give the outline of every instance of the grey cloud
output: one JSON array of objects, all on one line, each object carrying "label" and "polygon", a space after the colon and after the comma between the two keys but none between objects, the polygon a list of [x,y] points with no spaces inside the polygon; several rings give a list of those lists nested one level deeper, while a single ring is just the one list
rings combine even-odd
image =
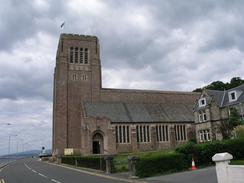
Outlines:
[{"label": "grey cloud", "polygon": [[0,49],[5,51],[11,49],[17,42],[21,42],[28,38],[32,37],[40,31],[47,31],[52,34],[56,34],[59,27],[59,23],[61,23],[63,14],[65,16],[64,6],[63,1],[54,0],[49,2],[49,9],[38,9],[38,5],[34,6],[35,1],[21,0],[23,1],[13,0],[4,1],[6,0],[1,0],[0,14],[1,18],[0,29]]},{"label": "grey cloud", "polygon": [[[23,67],[19,66],[20,67],[14,66],[16,67],[5,67],[0,73],[0,99],[6,98],[10,99],[27,98],[41,98],[45,100],[51,100],[52,98],[52,91],[53,85],[52,87],[53,81],[52,83],[53,69],[51,68],[47,69],[34,67],[34,66],[29,68],[28,70],[22,70]],[[29,59],[28,63],[24,62],[24,64],[30,64],[31,61]]]},{"label": "grey cloud", "polygon": [[[35,4],[38,1],[0,0],[0,90],[0,121],[17,121],[13,116],[17,116],[22,127],[5,133],[19,133],[23,130],[30,131],[22,138],[30,139],[37,134],[34,139],[40,146],[39,137],[48,136],[47,144],[51,145],[51,111],[53,72],[57,42],[50,45],[50,51],[42,48],[47,46],[43,42],[50,41],[57,41],[60,30],[60,23],[65,20],[66,24],[63,31],[72,33],[97,35],[100,39],[101,49],[102,68],[105,72],[103,80],[106,87],[135,88],[170,90],[192,90],[214,80],[219,80],[229,77],[236,73],[243,77],[243,47],[243,8],[244,2],[236,0],[232,1],[226,0],[221,1],[213,0],[176,0],[160,1],[156,0],[144,1],[139,0],[131,1],[127,0],[121,1],[108,0],[99,2],[105,6],[97,9],[88,9],[97,1],[87,2],[87,6],[76,5],[79,1],[72,2],[79,9],[73,10],[64,0],[44,1],[48,6]],[[44,33],[53,39],[45,40],[40,33]],[[36,147],[34,142],[29,142],[31,147]],[[48,57],[40,57],[41,55],[48,55]],[[29,42],[36,43],[30,46]],[[0,150],[0,155],[5,150]],[[32,51],[31,47],[37,47]],[[234,63],[228,66],[230,62]],[[35,57],[39,57],[37,61]]]}]

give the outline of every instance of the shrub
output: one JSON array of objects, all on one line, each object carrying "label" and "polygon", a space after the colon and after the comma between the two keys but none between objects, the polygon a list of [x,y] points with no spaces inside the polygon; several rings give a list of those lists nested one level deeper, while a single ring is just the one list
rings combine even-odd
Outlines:
[{"label": "shrub", "polygon": [[234,159],[240,159],[244,158],[244,138],[238,138],[240,139],[235,139],[227,140],[223,142],[225,148],[225,152],[230,152],[228,153],[232,154]]},{"label": "shrub", "polygon": [[235,127],[233,131],[234,136],[237,138],[244,138],[244,125],[240,125],[236,127]]},{"label": "shrub", "polygon": [[183,154],[175,153],[166,153],[159,155],[159,154],[146,157],[141,156],[137,162],[136,163],[136,170],[137,176],[142,177],[146,177],[161,174],[178,171],[186,169],[189,167],[189,162],[185,159]]},{"label": "shrub", "polygon": [[105,161],[103,157],[100,160],[100,156],[63,156],[62,159],[62,163],[73,165],[77,165],[77,166],[89,168],[96,169],[101,169],[100,167],[100,163],[102,167],[102,170],[105,170],[106,168],[106,166]]},{"label": "shrub", "polygon": [[195,161],[198,166],[203,164],[203,166],[213,164],[212,160],[212,156],[213,156],[217,153],[228,152],[233,155],[234,159],[237,159],[244,158],[244,138],[239,138],[241,139],[231,139],[223,141],[218,141],[205,143],[199,144],[188,143],[177,148],[176,147],[176,152],[184,154],[185,158],[189,160],[193,157],[194,157]]}]

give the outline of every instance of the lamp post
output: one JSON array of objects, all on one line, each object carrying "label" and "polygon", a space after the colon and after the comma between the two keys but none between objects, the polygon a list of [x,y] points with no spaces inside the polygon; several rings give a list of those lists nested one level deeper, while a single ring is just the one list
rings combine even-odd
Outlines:
[{"label": "lamp post", "polygon": [[[9,135],[8,149],[8,158],[9,160],[10,149],[10,145],[11,135]],[[1,123],[0,125],[4,125],[8,126],[12,124],[10,123]]]},{"label": "lamp post", "polygon": [[24,146],[23,139],[20,138],[19,140],[21,143],[21,147],[22,151],[21,152],[25,151],[24,150]]},{"label": "lamp post", "polygon": [[10,158],[9,155],[10,157],[10,149],[11,141],[11,137],[16,137],[18,135],[15,134],[13,135],[9,135],[8,148],[8,162]]}]

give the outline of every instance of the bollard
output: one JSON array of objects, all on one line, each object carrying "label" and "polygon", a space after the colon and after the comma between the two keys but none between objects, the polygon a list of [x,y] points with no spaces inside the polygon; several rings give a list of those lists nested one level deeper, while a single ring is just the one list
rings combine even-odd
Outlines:
[{"label": "bollard", "polygon": [[137,157],[133,156],[128,156],[128,167],[130,175],[129,177],[133,179],[138,178],[136,175],[136,161],[139,159]]},{"label": "bollard", "polygon": [[216,171],[218,182],[219,183],[229,183],[228,175],[228,171],[227,167],[230,162],[231,159],[233,159],[233,156],[231,154],[227,153],[217,153],[219,154],[215,154],[212,158],[212,159],[216,164]]},{"label": "bollard", "polygon": [[106,164],[106,174],[111,174],[112,172],[112,166],[113,156],[106,156],[104,157]]},{"label": "bollard", "polygon": [[57,155],[57,163],[60,164],[62,163],[61,155]]}]

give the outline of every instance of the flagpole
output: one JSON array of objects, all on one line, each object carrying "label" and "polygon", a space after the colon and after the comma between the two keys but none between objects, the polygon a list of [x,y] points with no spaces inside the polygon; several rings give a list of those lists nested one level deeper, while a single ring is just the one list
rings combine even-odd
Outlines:
[{"label": "flagpole", "polygon": [[65,27],[65,22],[66,21],[62,22],[61,26],[60,24],[61,34],[64,33]]}]

